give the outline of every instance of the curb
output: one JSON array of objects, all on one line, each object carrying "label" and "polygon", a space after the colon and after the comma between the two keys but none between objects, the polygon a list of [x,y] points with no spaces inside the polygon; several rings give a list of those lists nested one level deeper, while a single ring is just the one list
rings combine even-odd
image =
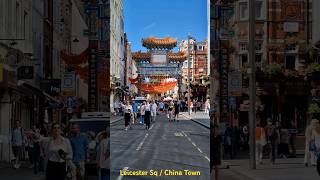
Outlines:
[{"label": "curb", "polygon": [[192,120],[192,121],[197,123],[202,126],[208,129],[210,129],[210,125],[208,125],[197,120],[191,118],[183,114],[181,115],[187,118],[187,119]]}]

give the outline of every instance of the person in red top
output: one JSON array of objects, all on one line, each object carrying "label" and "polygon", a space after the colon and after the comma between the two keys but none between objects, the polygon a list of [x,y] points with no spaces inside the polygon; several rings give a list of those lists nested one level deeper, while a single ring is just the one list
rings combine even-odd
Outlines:
[{"label": "person in red top", "polygon": [[262,160],[263,154],[262,155],[263,150],[263,146],[266,144],[266,140],[264,128],[260,126],[260,121],[258,121],[256,125],[255,131],[256,147],[256,163],[262,164]]}]

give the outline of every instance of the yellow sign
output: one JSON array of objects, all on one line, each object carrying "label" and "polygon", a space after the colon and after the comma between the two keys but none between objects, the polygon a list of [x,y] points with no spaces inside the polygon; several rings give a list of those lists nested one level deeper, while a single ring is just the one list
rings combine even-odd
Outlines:
[{"label": "yellow sign", "polygon": [[3,80],[3,65],[4,64],[0,63],[0,82],[4,81]]},{"label": "yellow sign", "polygon": [[64,91],[60,93],[61,96],[66,97],[75,96],[75,93],[73,92],[69,92],[71,91],[67,92],[69,91]]}]

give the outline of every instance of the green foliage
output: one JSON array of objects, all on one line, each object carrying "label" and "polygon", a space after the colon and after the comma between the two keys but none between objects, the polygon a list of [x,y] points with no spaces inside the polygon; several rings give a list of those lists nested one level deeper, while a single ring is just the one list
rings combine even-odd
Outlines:
[{"label": "green foliage", "polygon": [[282,73],[282,68],[280,64],[276,63],[273,63],[269,64],[266,68],[266,73],[268,73],[270,75],[277,75]]},{"label": "green foliage", "polygon": [[310,63],[306,69],[306,73],[309,74],[315,72],[320,72],[320,64],[316,63],[311,63],[311,65]]},{"label": "green foliage", "polygon": [[319,104],[313,103],[309,105],[308,113],[311,114],[319,114],[320,113],[320,109],[318,105]]}]

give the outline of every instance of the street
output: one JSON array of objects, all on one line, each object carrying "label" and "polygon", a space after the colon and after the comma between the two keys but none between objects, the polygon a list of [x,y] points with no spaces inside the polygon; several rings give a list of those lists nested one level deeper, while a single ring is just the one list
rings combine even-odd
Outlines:
[{"label": "street", "polygon": [[[262,165],[258,165],[256,171],[249,168],[249,159],[237,160],[227,160],[223,161],[223,165],[221,165],[220,170],[220,179],[223,180],[227,179],[228,180],[300,180],[304,179],[309,180],[316,180],[320,179],[319,175],[318,175],[315,167],[305,167],[303,163],[303,158],[291,158],[287,159],[277,159],[275,165],[271,164],[269,159],[264,159],[263,163]],[[227,164],[231,168],[225,168]]]},{"label": "street", "polygon": [[[210,142],[209,129],[202,126],[192,121],[187,119],[183,116],[179,116],[180,122],[169,122],[164,114],[161,115],[157,117],[156,123],[152,123],[151,129],[147,131],[143,125],[137,124],[133,125],[132,128],[127,131],[124,130],[124,121],[119,121],[111,126],[111,179],[122,179],[120,175],[120,170],[126,169],[129,171],[136,171],[138,170],[151,172],[150,170],[159,171],[158,176],[160,176],[161,170],[173,170],[177,171],[182,170],[199,171],[201,175],[197,177],[191,176],[166,176],[158,177],[160,179],[208,179],[209,175],[209,158],[210,153],[209,144]],[[149,172],[147,176],[124,176],[123,179],[154,179],[157,176],[151,176]]]}]

